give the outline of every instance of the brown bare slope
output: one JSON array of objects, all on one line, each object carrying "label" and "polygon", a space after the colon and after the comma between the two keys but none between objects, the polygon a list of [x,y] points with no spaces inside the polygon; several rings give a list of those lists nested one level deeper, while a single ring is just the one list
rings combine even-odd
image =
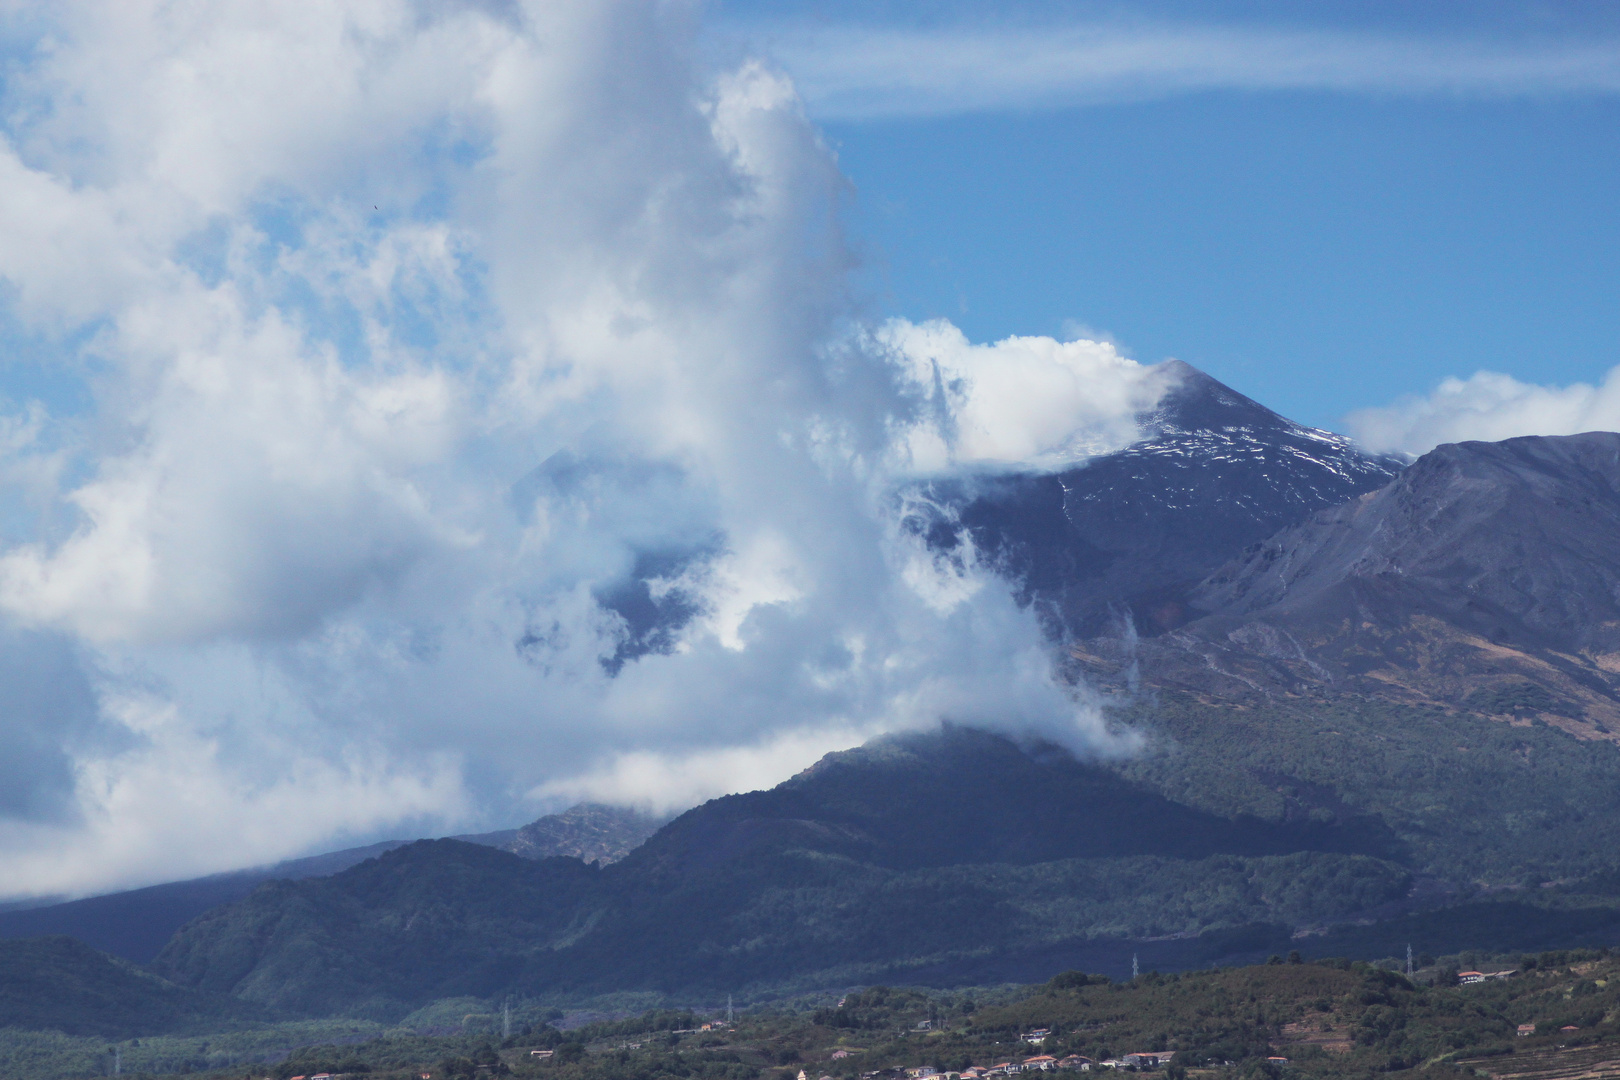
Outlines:
[{"label": "brown bare slope", "polygon": [[1262,695],[1356,694],[1411,704],[1437,703],[1526,722],[1536,718],[1582,738],[1620,738],[1620,433],[1597,433],[1451,444],[1434,449],[1381,489],[1271,536],[1204,581],[1189,599],[1205,616],[1149,642],[1095,638],[1076,649],[1076,657],[1094,673],[1121,679],[1132,663],[1148,682],[1227,700]]}]

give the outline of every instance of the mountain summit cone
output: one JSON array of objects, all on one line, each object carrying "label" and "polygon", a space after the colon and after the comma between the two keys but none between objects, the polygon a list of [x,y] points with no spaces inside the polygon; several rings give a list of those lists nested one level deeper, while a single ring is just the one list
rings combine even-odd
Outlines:
[{"label": "mountain summit cone", "polygon": [[1019,584],[1023,601],[1036,604],[1054,637],[1087,637],[1129,624],[1134,633],[1161,634],[1193,617],[1185,602],[1200,580],[1247,547],[1290,525],[1384,485],[1404,467],[1405,459],[1362,453],[1346,437],[1296,424],[1183,362],[1168,361],[1177,378],[1156,408],[1137,417],[1144,440],[1058,473],[1024,473],[940,486],[941,499],[954,508],[955,520],[933,522],[927,536],[936,549],[955,549],[965,528],[981,555]]}]

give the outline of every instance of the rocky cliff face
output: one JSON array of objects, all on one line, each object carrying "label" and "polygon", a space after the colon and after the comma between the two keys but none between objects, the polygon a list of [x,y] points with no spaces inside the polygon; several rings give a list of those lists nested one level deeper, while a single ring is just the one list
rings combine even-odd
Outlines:
[{"label": "rocky cliff face", "polygon": [[566,856],[606,865],[623,858],[664,825],[670,819],[646,814],[631,809],[586,803],[582,803],[560,813],[543,817],[517,830],[510,840],[495,846],[530,859]]}]

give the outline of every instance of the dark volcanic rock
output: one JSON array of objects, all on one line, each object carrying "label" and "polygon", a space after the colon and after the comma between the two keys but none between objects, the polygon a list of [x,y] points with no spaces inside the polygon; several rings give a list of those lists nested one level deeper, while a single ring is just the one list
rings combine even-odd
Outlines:
[{"label": "dark volcanic rock", "polygon": [[[1366,456],[1342,436],[1297,425],[1185,364],[1171,361],[1182,377],[1158,408],[1139,419],[1151,438],[1062,473],[985,478],[965,487],[941,487],[934,493],[955,512],[977,549],[1022,583],[1023,599],[1038,605],[1055,631],[1084,638],[1121,624],[1127,612],[1141,634],[1158,634],[1188,620],[1187,593],[1205,576],[1244,549],[1284,527],[1387,483],[1405,464],[1399,458]],[[960,542],[955,521],[929,522],[930,543],[947,550]]]},{"label": "dark volcanic rock", "polygon": [[1148,681],[1224,695],[1240,684],[1267,692],[1316,686],[1411,701],[1437,702],[1494,715],[1537,715],[1582,737],[1606,737],[1620,718],[1620,435],[1602,432],[1563,437],[1534,437],[1444,445],[1424,456],[1384,488],[1278,533],[1211,576],[1188,597],[1203,617],[1143,649],[1127,643],[1088,642],[1077,651],[1083,659],[1136,650]]},{"label": "dark volcanic rock", "polygon": [[1620,434],[1595,432],[1567,437],[1524,437],[1502,442],[1447,444],[1429,453],[1382,490],[1279,534],[1212,578],[1199,590],[1194,603],[1229,620],[1261,613],[1338,619],[1355,616],[1392,625],[1421,612],[1489,640],[1523,647],[1608,653],[1620,648]]}]

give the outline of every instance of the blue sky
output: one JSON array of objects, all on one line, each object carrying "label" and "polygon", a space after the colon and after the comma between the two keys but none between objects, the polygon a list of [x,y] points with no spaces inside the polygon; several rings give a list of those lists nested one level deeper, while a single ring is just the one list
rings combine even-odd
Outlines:
[{"label": "blue sky", "polygon": [[[1580,55],[1620,39],[1620,8],[1590,4],[1145,4],[943,5],[731,4],[725,14],[742,37],[765,42],[800,81],[855,190],[852,221],[868,261],[867,283],[880,310],[911,319],[946,316],[977,341],[1019,334],[1107,333],[1138,361],[1181,357],[1299,420],[1333,427],[1346,415],[1484,368],[1532,383],[1596,382],[1620,360],[1620,217],[1620,104],[1613,63]],[[1118,52],[1150,38],[1131,71],[1101,85],[1050,77],[1010,91],[984,68],[969,85],[937,85],[917,71],[912,95],[896,92],[906,69],[973,39],[1060,37],[1078,27],[1103,35]],[[1300,34],[1322,56],[1360,45],[1339,80],[1292,71],[1256,88],[1275,53],[1192,76],[1155,64],[1153,40],[1213,33],[1241,39]],[[869,94],[826,53],[881,35],[928,40],[934,51],[894,52],[894,83]],[[1461,53],[1485,58],[1467,71],[1435,76]]]}]

